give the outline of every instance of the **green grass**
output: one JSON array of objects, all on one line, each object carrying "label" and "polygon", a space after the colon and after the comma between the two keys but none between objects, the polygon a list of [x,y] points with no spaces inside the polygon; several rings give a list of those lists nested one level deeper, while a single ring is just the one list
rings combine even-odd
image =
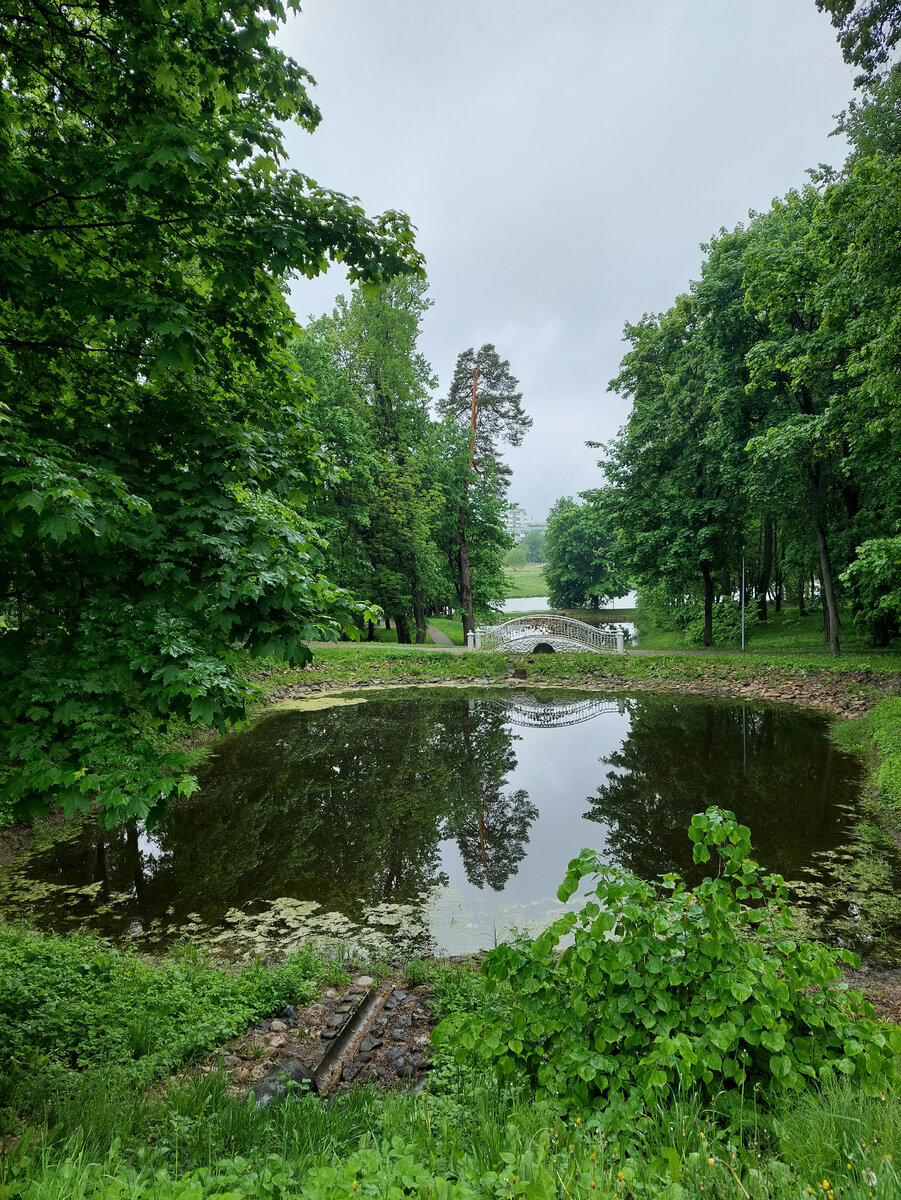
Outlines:
[{"label": "green grass", "polygon": [[[829,654],[828,647],[822,637],[822,616],[817,612],[808,613],[803,618],[798,616],[797,609],[789,608],[777,613],[771,610],[766,622],[757,621],[756,613],[746,612],[745,641],[747,652],[799,654]],[[637,613],[639,632],[639,644],[642,649],[665,651],[677,651],[691,648],[684,633],[660,628],[648,613],[639,609]],[[855,627],[846,613],[839,637],[843,654],[875,653],[870,638]],[[734,642],[726,645],[714,643],[712,650],[740,650],[740,637],[736,635]],[[882,652],[897,654],[901,646]]]},{"label": "green grass", "polygon": [[458,616],[454,618],[429,618],[428,624],[434,626],[448,636],[455,645],[461,646],[465,644],[461,618]]},{"label": "green grass", "polygon": [[542,565],[535,563],[528,563],[524,566],[518,568],[506,567],[505,571],[508,583],[507,598],[514,598],[547,595],[547,584],[545,580]]},{"label": "green grass", "polygon": [[61,937],[38,934],[21,925],[0,924],[0,1102],[0,1109],[14,1101],[21,1113],[34,1103],[34,1081],[52,1064],[54,1087],[63,1095],[93,1071],[114,1072],[124,1088],[139,1086],[175,1068],[199,1059],[258,1018],[289,1003],[306,1002],[315,990],[312,983],[322,965],[310,954],[295,955],[272,971],[256,965],[236,973],[210,967],[197,949],[185,946],[160,966],[130,951],[116,949],[90,933]]},{"label": "green grass", "polygon": [[[553,1097],[539,1097],[514,1080],[503,1085],[472,1062],[438,1052],[427,1095],[381,1094],[366,1090],[326,1103],[304,1094],[264,1108],[229,1093],[224,1074],[182,1074],[164,1087],[143,1088],[119,1071],[121,1048],[103,1041],[96,1067],[74,1071],[68,1057],[80,1045],[78,1035],[34,1057],[14,1099],[3,1095],[8,1136],[0,1141],[0,1196],[5,1200],[234,1200],[247,1196],[286,1200],[362,1197],[526,1198],[660,1196],[676,1200],[688,1195],[801,1199],[809,1194],[887,1199],[897,1193],[901,1142],[901,1106],[893,1092],[872,1098],[841,1082],[809,1090],[765,1110],[749,1095],[736,1105],[706,1107],[690,1095],[674,1094],[664,1103],[653,1103],[623,1128],[612,1125],[605,1109],[562,1112]],[[466,969],[420,963],[409,966],[413,981],[431,981],[439,1013],[485,1004],[482,979]],[[80,962],[99,1014],[109,990],[91,970],[98,946],[83,939],[44,939],[46,952],[71,968]],[[55,1028],[54,1002],[65,998],[66,974],[57,993],[47,987],[44,973],[25,955],[12,975],[19,987],[32,990],[35,1028],[45,1019]],[[183,959],[140,964],[144,985],[184,970]],[[196,988],[221,985],[217,973],[195,961],[186,975]],[[182,1047],[199,1042],[196,1013],[182,1021]],[[321,984],[333,980],[332,967],[319,963]],[[15,939],[34,936],[17,929]]]},{"label": "green grass", "polygon": [[[449,636],[455,645],[464,645],[464,640],[461,621],[459,617],[453,619],[431,617],[427,619],[427,626],[434,626]],[[393,624],[391,629],[387,630],[380,627],[375,628],[373,632],[373,641],[369,642],[365,634],[360,644],[370,646],[374,644],[398,646],[397,632]],[[425,645],[434,646],[430,637]]]}]

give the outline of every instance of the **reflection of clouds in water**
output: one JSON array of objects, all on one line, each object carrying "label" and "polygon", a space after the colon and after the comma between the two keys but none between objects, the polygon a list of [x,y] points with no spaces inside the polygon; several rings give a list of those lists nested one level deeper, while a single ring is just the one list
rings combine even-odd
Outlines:
[{"label": "reflection of clouds in water", "polygon": [[152,833],[148,832],[142,822],[137,822],[137,835],[138,849],[141,855],[145,867],[150,863],[154,863],[166,857],[168,852],[162,847],[159,837]]},{"label": "reflection of clouds in water", "polygon": [[565,906],[549,894],[527,901],[511,901],[499,903],[487,895],[482,903],[478,895],[465,894],[457,888],[450,887],[435,890],[424,913],[437,954],[471,953],[489,949],[515,932],[523,931],[534,937],[565,910]]}]

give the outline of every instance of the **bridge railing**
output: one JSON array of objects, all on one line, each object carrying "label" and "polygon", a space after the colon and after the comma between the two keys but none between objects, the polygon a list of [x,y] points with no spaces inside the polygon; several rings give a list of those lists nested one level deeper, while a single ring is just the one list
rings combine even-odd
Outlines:
[{"label": "bridge railing", "polygon": [[546,615],[516,618],[498,625],[481,627],[475,631],[470,648],[507,651],[530,651],[544,640],[555,649],[580,649],[618,653],[624,653],[624,635],[621,629],[603,630],[572,618],[550,614]]}]

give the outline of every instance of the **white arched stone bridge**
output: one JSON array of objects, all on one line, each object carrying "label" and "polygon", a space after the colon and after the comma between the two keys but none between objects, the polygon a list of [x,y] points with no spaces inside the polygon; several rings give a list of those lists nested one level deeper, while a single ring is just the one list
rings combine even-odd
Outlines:
[{"label": "white arched stone bridge", "polygon": [[533,653],[540,652],[583,652],[587,651],[625,653],[625,636],[622,628],[600,629],[575,619],[548,614],[548,615],[519,617],[497,625],[478,628],[468,639],[469,648],[507,652]]}]

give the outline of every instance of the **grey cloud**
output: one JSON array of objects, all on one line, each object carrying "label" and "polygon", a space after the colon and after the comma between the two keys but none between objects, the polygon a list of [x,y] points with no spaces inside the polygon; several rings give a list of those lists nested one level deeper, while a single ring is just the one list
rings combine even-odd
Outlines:
[{"label": "grey cloud", "polygon": [[[702,242],[805,179],[805,169],[822,161],[841,162],[843,145],[829,136],[852,87],[828,22],[809,0],[559,0],[305,0],[304,11],[279,33],[280,43],[316,76],[323,123],[312,137],[293,130],[288,135],[291,164],[330,187],[359,196],[369,212],[401,207],[418,227],[435,303],[425,324],[423,347],[446,389],[458,350],[490,340],[511,363],[535,423],[522,448],[508,455],[514,470],[512,497],[539,518],[557,497],[597,485],[596,452],[584,449],[584,440],[609,440],[626,418],[625,405],[604,391],[623,354],[623,323],[668,306],[699,271]],[[293,302],[300,317],[326,310],[346,285],[338,272],[294,286]]]}]

